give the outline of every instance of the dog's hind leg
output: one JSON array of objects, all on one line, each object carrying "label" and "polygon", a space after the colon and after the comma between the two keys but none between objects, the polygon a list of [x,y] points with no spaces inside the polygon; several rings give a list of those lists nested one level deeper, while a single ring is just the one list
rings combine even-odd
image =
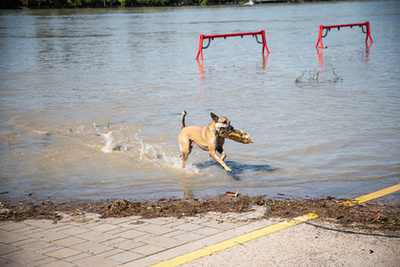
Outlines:
[{"label": "dog's hind leg", "polygon": [[182,167],[185,168],[186,168],[186,166],[189,154],[191,153],[193,147],[193,143],[190,139],[188,142],[184,142],[180,143],[180,147],[182,152],[182,158],[183,162]]},{"label": "dog's hind leg", "polygon": [[182,151],[182,159],[183,161],[182,168],[186,168],[187,161],[189,153],[187,152],[189,151]]}]

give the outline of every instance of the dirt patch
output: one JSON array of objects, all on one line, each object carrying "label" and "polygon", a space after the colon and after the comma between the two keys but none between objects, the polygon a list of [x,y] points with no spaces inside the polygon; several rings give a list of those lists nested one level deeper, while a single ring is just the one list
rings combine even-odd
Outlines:
[{"label": "dirt patch", "polygon": [[368,202],[351,207],[341,204],[344,200],[339,201],[332,197],[300,200],[288,199],[281,200],[275,199],[268,199],[260,196],[254,197],[240,196],[238,197],[220,197],[215,199],[199,200],[163,199],[151,202],[138,202],[123,200],[85,201],[80,200],[58,203],[50,201],[20,202],[2,202],[0,208],[0,221],[8,220],[43,219],[49,219],[55,222],[62,219],[62,213],[71,216],[81,216],[87,213],[98,213],[103,218],[114,217],[139,216],[143,218],[195,216],[209,212],[216,212],[225,213],[230,212],[239,213],[248,212],[256,206],[263,207],[265,211],[262,218],[291,218],[309,213],[316,213],[322,219],[341,224],[347,227],[354,226],[370,229],[375,229],[395,231],[400,230],[400,207],[399,203]]}]

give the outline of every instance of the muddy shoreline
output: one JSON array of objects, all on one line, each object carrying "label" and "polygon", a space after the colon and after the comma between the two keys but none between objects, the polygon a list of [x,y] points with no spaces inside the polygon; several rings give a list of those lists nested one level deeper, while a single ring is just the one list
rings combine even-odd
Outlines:
[{"label": "muddy shoreline", "polygon": [[39,200],[18,200],[0,198],[0,221],[19,221],[29,219],[45,219],[52,220],[54,224],[66,216],[77,217],[90,213],[101,214],[100,218],[139,216],[143,218],[174,217],[178,218],[196,216],[210,212],[227,213],[245,213],[257,208],[263,207],[263,214],[260,219],[265,218],[292,218],[309,213],[318,214],[320,219],[339,224],[345,227],[355,227],[374,230],[400,231],[400,203],[377,200],[349,207],[342,204],[347,199],[337,199],[333,197],[300,199],[271,199],[260,196],[253,197],[229,195],[206,199],[190,199],[166,198],[150,201],[140,201],[120,199],[108,199],[91,201],[79,199],[59,200],[55,199]]}]

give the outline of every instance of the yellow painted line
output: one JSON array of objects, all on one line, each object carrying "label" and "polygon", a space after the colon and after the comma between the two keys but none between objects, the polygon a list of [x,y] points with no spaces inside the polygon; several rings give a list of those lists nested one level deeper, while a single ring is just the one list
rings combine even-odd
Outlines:
[{"label": "yellow painted line", "polygon": [[242,244],[249,241],[287,228],[301,223],[307,221],[314,219],[318,217],[318,215],[311,213],[305,215],[297,217],[289,221],[282,222],[254,231],[250,233],[239,236],[204,248],[198,250],[160,263],[152,266],[155,267],[165,267],[178,266],[191,261],[201,258],[237,245]]},{"label": "yellow painted line", "polygon": [[380,190],[351,200],[343,202],[342,204],[350,206],[354,206],[354,205],[366,202],[371,200],[374,199],[390,194],[400,190],[400,182],[399,184]]},{"label": "yellow painted line", "polygon": [[[178,266],[200,258],[226,249],[258,238],[273,233],[277,232],[296,225],[319,217],[318,214],[310,213],[305,215],[297,217],[291,220],[275,224],[252,232],[247,234],[230,239],[190,253],[168,260],[152,266],[153,267],[165,267]],[[360,197],[359,197],[349,201],[343,202],[344,205],[352,206],[393,193],[400,190],[400,184],[398,184]]]}]

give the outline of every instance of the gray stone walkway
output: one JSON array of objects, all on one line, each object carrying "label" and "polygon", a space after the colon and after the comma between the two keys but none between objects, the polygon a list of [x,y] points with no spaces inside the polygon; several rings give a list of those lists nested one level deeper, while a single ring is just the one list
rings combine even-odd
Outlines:
[{"label": "gray stone walkway", "polygon": [[267,226],[277,222],[273,220],[251,220],[262,215],[262,211],[256,209],[255,211],[243,214],[226,214],[222,215],[215,213],[208,214],[197,217],[143,219],[139,217],[133,217],[101,219],[95,214],[87,214],[83,216],[71,217],[63,214],[63,220],[55,224],[50,220],[27,220],[20,222],[0,222],[0,266],[97,266],[149,266],[199,249]]}]

